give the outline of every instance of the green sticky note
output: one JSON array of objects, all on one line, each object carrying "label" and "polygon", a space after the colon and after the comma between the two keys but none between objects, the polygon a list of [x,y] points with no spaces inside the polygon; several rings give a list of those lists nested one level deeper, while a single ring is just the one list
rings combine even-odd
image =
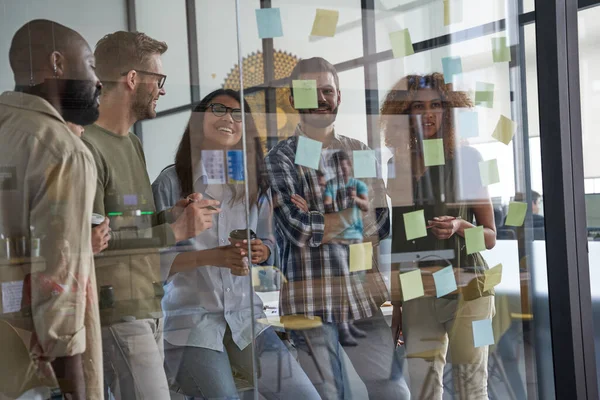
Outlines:
[{"label": "green sticky note", "polygon": [[447,26],[456,23],[462,22],[463,7],[462,6],[462,0],[443,0],[444,12],[444,25]]},{"label": "green sticky note", "polygon": [[316,80],[293,80],[292,84],[293,88],[294,109],[314,109],[318,108],[317,94],[316,85]]},{"label": "green sticky note", "polygon": [[489,290],[501,283],[502,275],[502,264],[499,264],[494,267],[485,271],[484,276],[484,286],[483,290],[484,292]]},{"label": "green sticky note", "polygon": [[295,157],[295,164],[308,167],[317,170],[319,166],[319,163],[321,155],[322,146],[322,142],[317,141],[304,136],[298,136],[298,142]]},{"label": "green sticky note", "polygon": [[521,226],[523,225],[527,210],[527,203],[521,202],[510,202],[507,217],[504,225],[509,226]]},{"label": "green sticky note", "polygon": [[262,39],[279,37],[283,36],[282,26],[279,8],[266,8],[262,9],[256,9],[255,11],[258,29],[259,37]]},{"label": "green sticky note", "polygon": [[424,296],[424,288],[422,280],[421,272],[418,268],[417,270],[399,274],[399,277],[403,296],[403,300],[406,301]]},{"label": "green sticky note", "polygon": [[486,250],[485,243],[483,226],[477,226],[477,227],[465,229],[464,234],[466,244],[467,254],[471,254],[479,252]]},{"label": "green sticky note", "polygon": [[476,348],[495,344],[494,343],[494,338],[491,319],[484,319],[486,320],[472,321],[473,336],[474,344],[475,349]]},{"label": "green sticky note", "polygon": [[410,35],[408,29],[404,29],[399,31],[393,32],[389,34],[390,39],[394,58],[399,58],[407,56],[414,54],[414,51]]},{"label": "green sticky note", "polygon": [[492,38],[492,44],[493,60],[495,63],[504,62],[510,62],[511,58],[510,47],[507,46],[507,37],[498,37],[496,38]]},{"label": "green sticky note", "polygon": [[427,236],[426,226],[424,214],[424,210],[417,210],[419,211],[410,212],[403,215],[405,227],[406,239],[411,240],[418,238]]},{"label": "green sticky note", "polygon": [[436,166],[445,164],[445,159],[444,152],[443,139],[429,139],[427,140],[423,140],[424,166]]},{"label": "green sticky note", "polygon": [[498,167],[496,158],[488,161],[483,161],[479,163],[480,177],[482,186],[487,186],[501,182],[500,181]]},{"label": "green sticky note", "polygon": [[475,105],[481,106],[489,108],[493,108],[494,92],[494,84],[490,83],[478,82],[476,83],[475,100]]},{"label": "green sticky note", "polygon": [[337,25],[339,18],[339,11],[335,10],[317,9],[315,18],[312,29],[311,34],[313,36],[333,37],[335,34]]},{"label": "green sticky note", "polygon": [[517,124],[513,121],[503,115],[501,115],[498,122],[492,135],[495,139],[507,145],[509,144],[513,137],[516,129]]},{"label": "green sticky note", "polygon": [[444,78],[445,83],[452,83],[454,75],[462,74],[463,70],[462,69],[462,61],[460,57],[446,57],[441,59]]},{"label": "green sticky note", "polygon": [[376,158],[374,150],[354,150],[353,153],[353,160],[354,178],[375,178],[377,174],[376,169]]},{"label": "green sticky note", "polygon": [[350,267],[349,272],[355,272],[373,269],[372,268],[373,248],[371,242],[363,242],[365,243],[351,244],[349,247]]}]

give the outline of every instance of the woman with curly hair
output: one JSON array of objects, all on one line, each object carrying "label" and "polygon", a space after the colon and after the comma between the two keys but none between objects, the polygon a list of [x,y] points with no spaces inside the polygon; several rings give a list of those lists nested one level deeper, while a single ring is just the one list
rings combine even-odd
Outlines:
[{"label": "woman with curly hair", "polygon": [[[424,296],[404,300],[400,280],[396,278],[392,280],[394,311],[392,329],[397,339],[402,332],[407,356],[413,398],[441,399],[443,391],[443,370],[447,359],[452,365],[455,392],[459,399],[487,399],[487,372],[488,346],[474,347],[472,321],[492,319],[494,312],[493,290],[483,291],[484,271],[488,267],[479,253],[468,254],[464,236],[467,229],[482,225],[486,249],[493,248],[497,239],[492,205],[487,189],[480,183],[479,170],[480,154],[472,147],[458,144],[453,108],[472,108],[472,102],[465,93],[452,91],[451,86],[445,84],[443,74],[437,73],[428,75],[410,75],[400,80],[385,98],[381,112],[385,137],[389,146],[396,148],[396,155],[390,162],[391,174],[387,185],[394,205],[392,221],[392,261],[397,272],[404,273],[413,270],[420,270],[425,290]],[[427,226],[426,236],[407,239],[404,213],[423,210]],[[457,285],[442,285],[440,275],[433,274],[449,266]],[[429,148],[439,146],[440,140],[443,145],[443,156],[431,157]],[[393,196],[400,193],[403,200],[399,203]],[[409,177],[398,184],[401,176]],[[453,277],[446,275],[446,282]]]}]

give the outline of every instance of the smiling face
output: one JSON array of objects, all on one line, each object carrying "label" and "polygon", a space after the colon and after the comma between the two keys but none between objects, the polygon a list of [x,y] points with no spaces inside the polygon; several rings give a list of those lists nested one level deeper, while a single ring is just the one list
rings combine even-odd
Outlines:
[{"label": "smiling face", "polygon": [[[338,107],[341,102],[341,96],[339,89],[336,85],[334,76],[329,72],[302,73],[298,78],[300,80],[316,80],[317,92],[318,109],[300,109],[299,112],[302,123],[318,128],[326,128],[334,123],[338,112]],[[291,105],[294,106],[294,100],[292,95],[290,98]]]},{"label": "smiling face", "polygon": [[[203,127],[204,137],[203,149],[213,149],[232,148],[241,140],[242,134],[242,121],[238,122],[233,119],[230,111],[228,111],[222,116],[215,116],[210,107],[204,113]],[[232,97],[225,95],[219,95],[211,100],[211,104],[220,104],[233,109],[241,109],[240,103]]]},{"label": "smiling face", "polygon": [[[159,88],[158,84],[160,80],[159,76],[138,73],[136,77],[138,83],[132,107],[137,120],[151,119],[156,117],[156,108],[159,97],[166,94],[165,88]],[[164,74],[161,58],[160,54],[154,54],[149,60],[144,70],[150,72],[160,74]]]},{"label": "smiling face", "polygon": [[422,130],[424,140],[435,137],[441,128],[443,119],[443,105],[441,96],[437,91],[430,89],[424,89],[422,90],[418,90],[410,106],[411,121],[412,123],[413,129]]}]

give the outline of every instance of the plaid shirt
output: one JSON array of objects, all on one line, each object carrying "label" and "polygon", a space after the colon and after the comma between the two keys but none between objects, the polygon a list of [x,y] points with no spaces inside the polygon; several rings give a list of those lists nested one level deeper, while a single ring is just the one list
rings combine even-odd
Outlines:
[{"label": "plaid shirt", "polygon": [[[281,315],[292,315],[319,316],[326,322],[341,322],[371,317],[387,297],[387,291],[378,270],[376,250],[373,259],[373,268],[365,274],[349,272],[349,244],[329,242],[323,245],[325,222],[325,207],[323,203],[323,190],[319,185],[316,171],[294,163],[298,137],[304,134],[298,125],[295,135],[278,143],[266,156],[266,165],[269,181],[273,195],[276,235],[280,252],[282,271],[287,279],[281,289],[280,310]],[[363,214],[364,236],[376,244],[389,234],[389,212],[386,205],[384,184],[380,178],[363,179],[369,188],[370,211]],[[343,149],[352,160],[353,150],[370,150],[362,142],[336,134],[331,143],[322,150],[319,167],[329,182],[344,188],[341,168],[333,162],[332,154]],[[339,212],[355,206],[347,191],[338,191],[332,210],[329,206],[327,212]],[[306,200],[310,211],[304,213],[290,201],[293,194],[298,194]]]}]

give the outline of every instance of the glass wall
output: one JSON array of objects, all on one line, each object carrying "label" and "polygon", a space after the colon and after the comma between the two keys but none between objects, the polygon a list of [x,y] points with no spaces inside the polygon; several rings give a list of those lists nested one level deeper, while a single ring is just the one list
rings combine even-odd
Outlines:
[{"label": "glass wall", "polygon": [[[550,399],[555,397],[555,358],[549,307],[551,260],[547,260],[544,197],[539,109],[536,17],[533,0],[360,1],[356,0],[220,0],[153,1],[112,0],[101,7],[88,2],[0,2],[0,112],[0,270],[1,296],[0,341],[11,346],[0,368],[0,398],[46,399],[70,392],[75,398],[140,399],[232,398],[253,399]],[[586,197],[592,289],[594,285],[593,241],[600,233],[600,175],[594,173],[594,81],[595,11],[594,7],[579,13],[581,71],[582,91]]]}]

